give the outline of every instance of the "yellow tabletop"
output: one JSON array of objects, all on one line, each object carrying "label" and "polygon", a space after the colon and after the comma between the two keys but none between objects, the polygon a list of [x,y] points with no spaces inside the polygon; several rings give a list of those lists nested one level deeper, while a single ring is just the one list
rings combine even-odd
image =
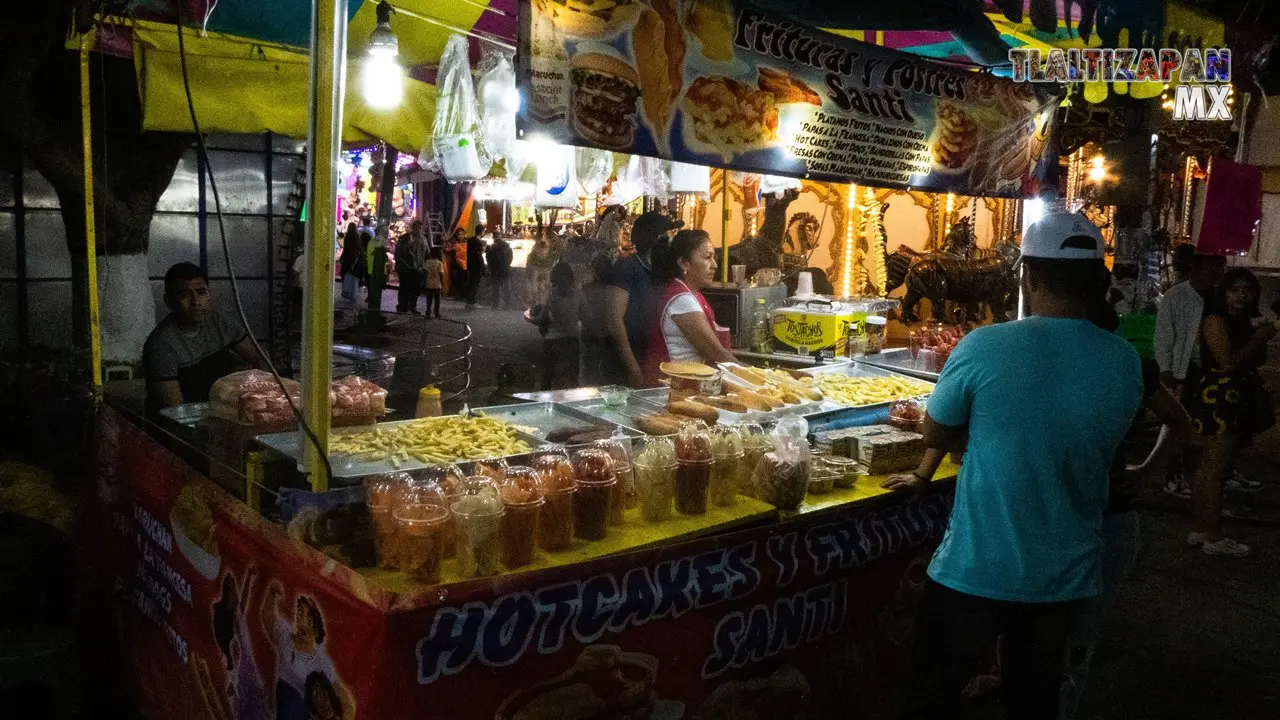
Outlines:
[{"label": "yellow tabletop", "polygon": [[[646,522],[641,519],[638,508],[627,511],[624,524],[610,527],[606,539],[590,542],[574,538],[572,548],[556,552],[539,551],[532,564],[491,577],[505,580],[520,573],[580,563],[615,554],[672,544],[705,536],[726,532],[756,523],[773,522],[777,517],[777,511],[772,505],[740,495],[732,507],[719,507],[708,502],[707,514],[699,516],[689,516],[676,513],[669,519],[657,522]],[[409,579],[402,572],[365,568],[358,571],[386,590],[395,593],[418,592],[426,587]],[[441,585],[446,585],[468,579],[458,575],[456,558],[444,560]]]},{"label": "yellow tabletop", "polygon": [[[890,494],[894,492],[879,486],[890,475],[873,475],[860,478],[853,488],[837,488],[828,493],[807,495],[801,507],[793,513],[787,513],[788,516],[801,515],[849,506],[855,503]],[[959,472],[959,466],[945,458],[932,478],[935,482],[955,479]]]}]

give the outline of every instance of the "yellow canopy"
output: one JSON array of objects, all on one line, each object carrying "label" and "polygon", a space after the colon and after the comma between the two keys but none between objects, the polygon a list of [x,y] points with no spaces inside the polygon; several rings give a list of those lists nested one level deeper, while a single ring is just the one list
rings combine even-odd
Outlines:
[{"label": "yellow canopy", "polygon": [[[295,138],[308,136],[308,55],[290,47],[263,43],[232,36],[184,31],[188,73],[194,105],[203,132],[256,133],[271,131]],[[185,95],[175,25],[138,22],[134,29],[134,51],[145,130],[193,132]],[[381,139],[404,151],[421,150],[432,128],[436,103],[436,87],[406,77],[404,101],[398,109],[386,112],[369,109],[359,91],[359,61],[348,61],[343,141],[357,142]]]}]

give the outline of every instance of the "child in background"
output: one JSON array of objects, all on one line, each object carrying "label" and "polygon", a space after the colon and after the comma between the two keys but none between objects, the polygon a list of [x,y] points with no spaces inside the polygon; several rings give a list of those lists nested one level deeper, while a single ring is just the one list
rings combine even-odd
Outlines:
[{"label": "child in background", "polygon": [[582,300],[581,294],[575,287],[573,271],[568,264],[561,262],[553,267],[550,278],[552,288],[550,296],[544,305],[538,319],[539,330],[544,339],[542,390],[550,390],[556,386],[557,371],[563,367],[571,368],[567,373],[571,387],[576,376],[579,354],[579,317]]},{"label": "child in background", "polygon": [[612,265],[612,259],[609,254],[601,252],[594,257],[591,264],[593,280],[582,288],[582,301],[579,308],[579,318],[581,322],[580,351],[579,384],[583,386],[598,386],[606,383],[606,366],[610,343],[605,310],[609,275]]},{"label": "child in background", "polygon": [[440,317],[440,301],[443,288],[443,272],[442,251],[440,247],[432,247],[422,272],[426,297],[425,313],[427,317]]}]

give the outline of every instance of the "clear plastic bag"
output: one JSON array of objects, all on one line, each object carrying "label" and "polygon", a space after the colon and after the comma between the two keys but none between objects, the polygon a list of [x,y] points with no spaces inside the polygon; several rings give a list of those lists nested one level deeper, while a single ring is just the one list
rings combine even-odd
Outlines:
[{"label": "clear plastic bag", "polygon": [[492,157],[485,144],[468,55],[468,43],[464,36],[455,34],[449,38],[439,64],[437,83],[438,92],[431,150],[425,154],[433,158],[448,181],[455,182],[478,180],[487,174],[492,164]]},{"label": "clear plastic bag", "polygon": [[330,403],[333,419],[338,420],[362,419],[372,422],[386,413],[385,400],[387,391],[379,386],[356,376],[351,376],[332,382],[330,389]]},{"label": "clear plastic bag", "polygon": [[763,456],[754,471],[753,480],[760,499],[782,510],[795,510],[799,508],[808,490],[810,449],[807,441],[808,423],[804,418],[797,415],[787,415],[780,419],[771,433],[774,449]]},{"label": "clear plastic bag", "polygon": [[260,370],[248,370],[230,374],[216,381],[210,389],[210,412],[214,415],[233,422],[252,425],[275,425],[293,422],[294,416],[288,399],[300,404],[301,386],[295,381],[284,378],[283,383],[288,392],[288,398],[271,374]]},{"label": "clear plastic bag", "polygon": [[482,74],[477,84],[482,135],[485,147],[494,158],[507,158],[513,153],[516,140],[516,116],[520,101],[516,87],[514,71],[510,60],[502,52],[494,52],[485,56],[480,65]]},{"label": "clear plastic bag", "polygon": [[578,148],[576,155],[576,165],[578,180],[584,194],[590,196],[595,195],[605,186],[613,172],[613,157],[611,151],[588,148]]}]

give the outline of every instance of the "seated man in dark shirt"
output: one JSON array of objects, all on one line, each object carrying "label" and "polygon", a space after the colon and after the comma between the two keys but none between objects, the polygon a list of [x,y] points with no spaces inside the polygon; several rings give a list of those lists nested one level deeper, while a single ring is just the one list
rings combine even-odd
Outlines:
[{"label": "seated man in dark shirt", "polygon": [[147,378],[147,408],[149,412],[186,403],[208,401],[211,385],[221,377],[245,367],[266,367],[249,340],[247,331],[237,323],[229,320],[211,306],[207,276],[198,266],[183,262],[170,267],[165,276],[165,304],[171,311],[150,334],[144,347],[144,367]]}]

